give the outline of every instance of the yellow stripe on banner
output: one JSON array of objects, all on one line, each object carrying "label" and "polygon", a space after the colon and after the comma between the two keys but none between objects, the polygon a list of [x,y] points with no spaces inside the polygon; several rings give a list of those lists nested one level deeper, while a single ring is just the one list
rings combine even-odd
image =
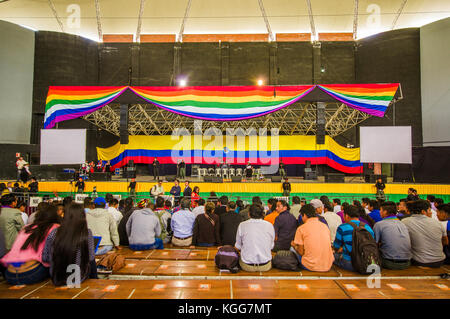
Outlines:
[{"label": "yellow stripe on banner", "polygon": [[298,95],[286,96],[271,96],[251,95],[243,97],[223,96],[210,96],[192,95],[166,96],[154,95],[150,95],[140,92],[141,95],[149,99],[154,100],[158,102],[178,102],[182,101],[189,100],[197,102],[205,102],[228,103],[234,103],[257,102],[266,102],[283,101],[293,99]]},{"label": "yellow stripe on banner", "polygon": [[[213,183],[191,182],[191,188],[198,185],[201,193],[214,191],[220,193],[269,193],[271,194],[282,193],[281,183]],[[315,193],[368,194],[375,194],[376,192],[374,185],[366,183],[351,184],[337,183],[291,183],[292,193]],[[386,184],[385,194],[403,194],[407,195],[408,188],[412,187],[416,189],[419,194],[431,194],[450,195],[450,185],[414,184]],[[93,191],[93,187],[96,186],[97,192],[122,193],[127,192],[128,182],[86,182],[85,192],[89,193]],[[68,182],[39,182],[39,191],[48,193],[59,192],[75,192],[74,182],[72,185]],[[138,182],[136,192],[148,192],[156,183]],[[168,193],[174,184],[170,182],[164,182],[163,187],[165,192]],[[185,185],[181,185],[183,191]]]}]

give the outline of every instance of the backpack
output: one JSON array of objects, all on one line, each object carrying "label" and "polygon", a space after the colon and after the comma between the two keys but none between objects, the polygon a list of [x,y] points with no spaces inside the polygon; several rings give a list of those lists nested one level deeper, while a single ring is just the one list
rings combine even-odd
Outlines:
[{"label": "backpack", "polygon": [[233,273],[237,273],[239,270],[239,255],[235,248],[233,246],[229,245],[225,245],[221,247],[220,247],[216,255],[215,256],[215,263],[216,265],[219,269],[228,270]]},{"label": "backpack", "polygon": [[348,223],[353,227],[352,240],[352,250],[350,253],[353,269],[361,274],[366,275],[373,273],[368,271],[368,267],[373,264],[378,265],[381,269],[381,258],[379,253],[378,246],[375,240],[370,233],[365,227],[365,223],[361,222],[359,226],[352,222]]},{"label": "backpack", "polygon": [[297,271],[299,268],[299,262],[297,257],[294,252],[287,250],[281,250],[276,253],[276,254],[273,259],[272,264],[274,268],[285,270]]},{"label": "backpack", "polygon": [[154,212],[157,217],[159,220],[161,227],[161,233],[159,237],[162,241],[163,240],[167,237],[168,233],[167,228],[166,230],[167,224],[166,226],[162,219],[162,215],[166,212],[165,210],[161,210],[159,211],[155,210]]}]

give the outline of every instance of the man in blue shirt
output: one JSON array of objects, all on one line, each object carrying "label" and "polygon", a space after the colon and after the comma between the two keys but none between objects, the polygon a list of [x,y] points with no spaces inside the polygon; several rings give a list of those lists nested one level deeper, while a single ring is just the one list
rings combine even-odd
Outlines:
[{"label": "man in blue shirt", "polygon": [[181,246],[183,247],[192,245],[192,241],[193,229],[195,220],[195,216],[190,210],[191,201],[190,198],[183,198],[181,201],[181,210],[173,213],[171,221],[171,228],[173,232],[172,244],[176,246]]},{"label": "man in blue shirt", "polygon": [[178,205],[179,200],[181,191],[181,187],[179,186],[179,182],[177,178],[174,183],[174,186],[171,188],[170,193],[173,197],[174,195],[174,201],[175,205]]},{"label": "man in blue shirt", "polygon": [[380,214],[380,207],[378,201],[374,200],[370,200],[368,207],[370,213],[368,214],[375,222],[376,223],[382,220],[382,218]]},{"label": "man in blue shirt", "polygon": [[[351,260],[350,254],[352,250],[352,246],[353,232],[354,228],[348,223],[351,222],[359,226],[360,224],[359,215],[359,211],[357,207],[353,205],[348,205],[344,210],[344,219],[345,223],[340,225],[337,229],[335,240],[333,246],[336,252],[334,254],[335,259],[334,264],[346,270],[350,271],[354,271]],[[374,233],[370,226],[366,224],[364,226],[374,238]]]}]

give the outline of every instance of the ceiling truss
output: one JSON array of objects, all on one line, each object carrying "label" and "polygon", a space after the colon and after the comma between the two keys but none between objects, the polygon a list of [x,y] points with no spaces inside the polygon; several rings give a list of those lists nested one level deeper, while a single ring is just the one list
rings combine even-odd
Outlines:
[{"label": "ceiling truss", "polygon": [[[225,133],[227,129],[243,128],[245,130],[251,128],[257,129],[266,128],[268,133],[272,129],[278,129],[280,135],[301,135],[316,134],[316,107],[314,103],[305,103],[297,102],[290,106],[264,116],[248,120],[223,122],[213,121],[201,121],[179,115],[159,108],[151,104],[132,104],[129,108],[129,121],[128,130],[130,135],[170,135],[178,129],[183,128],[192,133],[194,132],[194,122],[197,126],[200,121],[203,133],[210,128],[216,128]],[[348,130],[371,116],[338,102],[327,103],[325,111],[326,127],[327,134],[334,137]],[[110,104],[84,117],[84,119],[119,137],[120,109],[120,104]]]}]

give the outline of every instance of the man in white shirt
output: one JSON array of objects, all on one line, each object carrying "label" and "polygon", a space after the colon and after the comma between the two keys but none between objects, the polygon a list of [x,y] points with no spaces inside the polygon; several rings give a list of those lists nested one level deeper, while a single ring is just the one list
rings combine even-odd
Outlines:
[{"label": "man in white shirt", "polygon": [[240,251],[240,255],[239,264],[244,271],[252,272],[267,271],[271,269],[272,265],[271,261],[272,257],[271,251],[274,247],[275,233],[273,225],[271,223],[264,220],[264,211],[261,205],[254,204],[249,207],[249,213],[250,219],[244,222],[240,223],[237,230],[235,247]]},{"label": "man in white shirt", "polygon": [[152,187],[150,193],[155,200],[158,196],[163,196],[164,194],[164,190],[162,185],[162,181],[158,181],[158,183]]},{"label": "man in white shirt", "polygon": [[370,199],[368,198],[362,198],[361,204],[363,208],[364,208],[367,215],[369,215],[371,212],[368,208],[370,201]]},{"label": "man in white shirt", "polygon": [[336,198],[334,198],[332,203],[333,207],[333,212],[336,213],[340,212],[342,210],[341,206],[341,202],[340,199]]},{"label": "man in white shirt", "polygon": [[329,203],[325,203],[327,204],[324,204],[324,212],[323,216],[325,219],[329,228],[331,237],[331,242],[334,242],[336,234],[337,229],[342,223],[340,216],[336,214],[338,213],[333,212],[331,205]]},{"label": "man in white shirt", "polygon": [[118,201],[116,198],[114,198],[110,200],[108,208],[108,212],[113,216],[115,220],[117,225],[118,225],[123,216],[121,212],[118,209],[119,202]]},{"label": "man in white shirt", "polygon": [[27,165],[27,162],[23,160],[23,157],[19,157],[17,161],[16,160],[17,174],[17,181],[20,181],[20,177],[21,171],[23,168],[26,163]]},{"label": "man in white shirt", "polygon": [[205,205],[206,201],[202,198],[201,197],[198,201],[198,206],[194,208],[193,208],[192,212],[195,216],[196,217],[201,214],[205,213]]}]

